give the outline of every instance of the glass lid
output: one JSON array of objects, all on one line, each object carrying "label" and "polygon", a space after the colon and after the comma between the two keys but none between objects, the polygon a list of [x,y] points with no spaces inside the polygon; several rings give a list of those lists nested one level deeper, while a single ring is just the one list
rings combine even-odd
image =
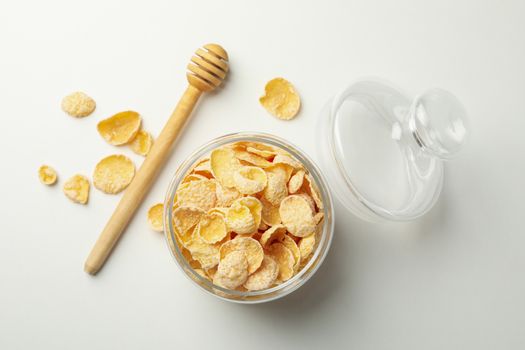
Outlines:
[{"label": "glass lid", "polygon": [[443,174],[443,160],[451,158],[461,149],[467,137],[466,113],[460,102],[452,94],[440,89],[432,89],[413,100],[398,89],[387,83],[370,80],[357,82],[330,101],[322,113],[320,129],[323,134],[322,161],[327,169],[333,191],[345,206],[363,218],[375,221],[379,219],[394,220],[410,220],[422,215],[430,209],[437,199],[441,189]]}]

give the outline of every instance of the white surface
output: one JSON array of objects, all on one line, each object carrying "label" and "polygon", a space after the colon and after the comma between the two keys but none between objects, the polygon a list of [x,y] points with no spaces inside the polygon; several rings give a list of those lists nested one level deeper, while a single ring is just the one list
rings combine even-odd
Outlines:
[{"label": "white surface", "polygon": [[[523,225],[525,165],[525,110],[523,99],[525,84],[525,10],[524,1],[399,1],[298,2],[267,1],[249,5],[245,2],[103,1],[3,1],[0,5],[0,91],[2,131],[0,258],[0,349],[157,349],[161,348],[268,349],[278,348],[419,349],[523,349],[525,345],[525,238]],[[234,305],[208,296],[189,283],[172,261],[161,235],[148,230],[145,214],[150,204],[161,201],[170,178],[180,162],[195,148],[215,136],[241,130],[265,131],[287,138],[315,157],[314,122],[325,100],[358,77],[373,75],[389,79],[414,94],[435,85],[456,93],[470,112],[474,132],[468,150],[458,159],[448,164],[443,195],[437,207],[422,219],[410,224],[375,225],[362,222],[338,208],[335,239],[331,252],[317,275],[297,292],[277,302],[253,306]],[[94,126],[100,119],[127,108],[143,113],[145,128],[157,135],[185,87],[184,69],[193,51],[206,42],[219,42],[231,56],[231,73],[224,90],[204,98],[170,160],[103,271],[95,279],[81,271],[85,257],[119,199],[92,189],[89,206],[71,204],[60,191],[64,180],[76,172],[90,175],[99,158],[119,151],[141,161],[127,149],[110,147],[98,135]],[[267,115],[257,102],[266,80],[283,75],[295,84],[304,102],[300,116],[292,122],[282,122]],[[98,107],[94,115],[78,121],[63,114],[58,106],[63,95],[80,89],[95,97]],[[61,182],[51,189],[40,184],[35,172],[42,162],[56,167]]]}]

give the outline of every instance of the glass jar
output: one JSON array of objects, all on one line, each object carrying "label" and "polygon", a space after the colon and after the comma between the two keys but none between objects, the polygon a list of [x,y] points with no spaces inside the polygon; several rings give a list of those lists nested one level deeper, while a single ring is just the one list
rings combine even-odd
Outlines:
[{"label": "glass jar", "polygon": [[[200,147],[185,160],[177,170],[170,183],[166,194],[164,206],[164,227],[165,237],[171,252],[177,264],[191,281],[201,289],[221,299],[241,303],[261,303],[281,298],[297,289],[310,279],[320,266],[326,256],[330,246],[334,229],[334,215],[332,199],[328,189],[326,181],[319,169],[307,155],[295,146],[284,140],[272,135],[260,133],[247,133],[243,132],[223,136],[215,139]],[[176,191],[184,177],[193,164],[216,148],[239,141],[247,141],[263,143],[285,150],[302,163],[311,175],[318,186],[324,206],[324,223],[318,244],[312,256],[306,265],[295,276],[283,283],[269,289],[257,291],[240,291],[227,289],[217,286],[196,272],[190,265],[183,255],[176,241],[172,218],[173,214],[173,205]]]}]

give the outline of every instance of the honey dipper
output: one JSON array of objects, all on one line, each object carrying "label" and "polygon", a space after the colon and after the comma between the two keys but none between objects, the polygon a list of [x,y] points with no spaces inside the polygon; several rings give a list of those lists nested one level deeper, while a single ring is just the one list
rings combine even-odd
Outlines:
[{"label": "honey dipper", "polygon": [[225,78],[228,71],[228,56],[226,52],[221,46],[214,44],[208,44],[196,51],[187,67],[187,79],[189,84],[187,88],[176,107],[129,186],[126,190],[117,207],[99,237],[85,262],[84,269],[88,274],[94,275],[101,269],[124,230],[148,191],[166,160],[176,139],[202,93],[210,91],[219,86]]}]

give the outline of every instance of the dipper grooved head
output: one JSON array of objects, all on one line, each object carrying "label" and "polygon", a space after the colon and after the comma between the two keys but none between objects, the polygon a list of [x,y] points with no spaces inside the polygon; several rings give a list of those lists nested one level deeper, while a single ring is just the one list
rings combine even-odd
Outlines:
[{"label": "dipper grooved head", "polygon": [[222,47],[216,44],[208,44],[197,50],[191,60],[187,67],[188,70],[187,77],[189,84],[204,92],[211,91],[220,85],[226,76],[228,69],[228,55]]}]

